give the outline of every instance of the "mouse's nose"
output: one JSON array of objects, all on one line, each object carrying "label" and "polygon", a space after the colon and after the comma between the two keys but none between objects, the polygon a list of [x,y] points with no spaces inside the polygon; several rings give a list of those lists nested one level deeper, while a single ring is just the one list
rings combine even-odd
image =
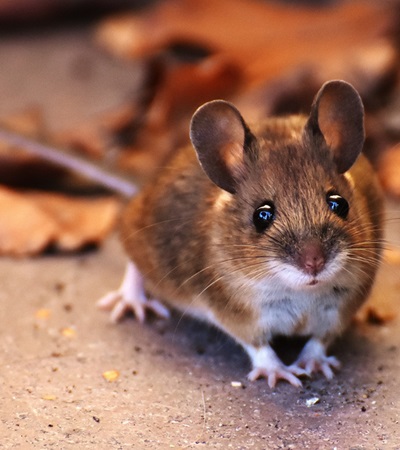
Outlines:
[{"label": "mouse's nose", "polygon": [[326,259],[324,250],[318,239],[312,239],[305,242],[301,247],[295,258],[297,264],[301,270],[310,275],[315,276],[322,271],[325,265]]}]

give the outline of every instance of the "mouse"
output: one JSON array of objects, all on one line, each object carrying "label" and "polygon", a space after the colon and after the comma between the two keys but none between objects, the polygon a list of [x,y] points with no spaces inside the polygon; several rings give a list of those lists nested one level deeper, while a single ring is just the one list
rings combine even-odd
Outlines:
[{"label": "mouse", "polygon": [[[373,168],[362,152],[365,138],[363,102],[355,88],[344,80],[331,80],[322,85],[314,98],[309,115],[269,117],[248,125],[235,105],[224,100],[213,100],[201,106],[194,112],[190,125],[190,145],[178,149],[150,182],[139,191],[133,182],[116,178],[86,162],[43,145],[1,130],[0,138],[21,146],[32,153],[91,178],[131,199],[120,216],[119,237],[129,261],[121,285],[100,299],[98,307],[111,311],[111,320],[115,323],[131,311],[142,324],[150,313],[165,319],[169,317],[171,308],[215,326],[239,343],[247,354],[251,365],[248,380],[264,378],[272,389],[281,379],[297,387],[302,385],[301,378],[320,373],[330,380],[341,366],[339,360],[329,353],[331,344],[346,330],[355,314],[368,297],[380,263],[383,241],[384,199]],[[306,343],[293,363],[284,364],[270,344],[279,336],[302,338]]]},{"label": "mouse", "polygon": [[[100,307],[111,310],[111,320],[116,321],[132,310],[139,322],[143,322],[150,311],[161,317],[168,317],[170,307],[211,324],[225,332],[243,347],[251,362],[248,380],[264,378],[272,389],[280,379],[298,387],[302,385],[301,378],[320,372],[329,380],[341,365],[336,357],[328,353],[331,344],[341,335],[369,294],[380,262],[382,246],[383,196],[373,169],[362,151],[365,139],[363,102],[354,87],[343,80],[332,80],[324,84],[315,96],[309,115],[271,117],[250,126],[233,104],[223,100],[214,100],[203,105],[193,115],[190,126],[191,146],[180,149],[148,185],[129,202],[121,217],[120,238],[129,260],[121,286],[100,299]],[[276,336],[308,338],[294,363],[285,366],[270,344]]]}]

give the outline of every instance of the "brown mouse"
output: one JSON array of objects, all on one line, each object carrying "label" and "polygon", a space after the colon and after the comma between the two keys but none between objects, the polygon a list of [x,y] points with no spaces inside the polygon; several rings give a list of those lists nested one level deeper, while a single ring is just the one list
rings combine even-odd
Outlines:
[{"label": "brown mouse", "polygon": [[[361,153],[364,141],[364,112],[362,102],[356,90],[345,81],[330,81],[323,85],[315,97],[309,117],[270,118],[250,128],[233,105],[220,99],[207,103],[194,112],[189,133],[193,146],[179,150],[155,179],[130,202],[122,216],[120,237],[130,261],[121,287],[100,300],[101,307],[113,309],[112,318],[118,320],[128,308],[133,310],[139,321],[144,321],[147,308],[162,316],[168,316],[168,310],[160,301],[219,327],[240,343],[249,355],[252,365],[249,380],[265,377],[272,388],[280,378],[296,386],[302,385],[298,377],[320,371],[329,379],[340,363],[334,356],[327,356],[327,348],[346,327],[369,293],[380,261],[382,237],[383,199],[373,169]],[[270,344],[276,335],[309,337],[296,362],[288,366],[279,359]]]}]

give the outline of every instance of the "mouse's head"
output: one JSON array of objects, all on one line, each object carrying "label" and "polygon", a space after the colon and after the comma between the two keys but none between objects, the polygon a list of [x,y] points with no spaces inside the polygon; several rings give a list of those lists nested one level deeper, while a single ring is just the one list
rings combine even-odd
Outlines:
[{"label": "mouse's head", "polygon": [[272,277],[293,288],[319,285],[336,284],[335,277],[340,271],[344,277],[356,257],[357,247],[365,237],[361,228],[365,221],[354,191],[354,183],[348,171],[358,158],[364,143],[364,114],[362,102],[356,90],[348,82],[332,81],[323,85],[315,98],[308,118],[299,117],[272,122],[263,130],[253,133],[246,124],[238,110],[230,103],[218,100],[203,105],[194,114],[191,125],[191,139],[201,165],[210,180],[219,187],[214,204],[214,241],[221,259],[228,261],[233,272],[245,274],[248,279],[257,280]]}]

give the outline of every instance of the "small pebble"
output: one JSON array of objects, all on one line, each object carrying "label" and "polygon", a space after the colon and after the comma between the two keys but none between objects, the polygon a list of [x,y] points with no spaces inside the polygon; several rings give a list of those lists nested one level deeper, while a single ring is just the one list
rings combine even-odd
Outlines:
[{"label": "small pebble", "polygon": [[309,408],[320,402],[320,399],[317,397],[313,397],[311,398],[306,400],[306,406]]}]

